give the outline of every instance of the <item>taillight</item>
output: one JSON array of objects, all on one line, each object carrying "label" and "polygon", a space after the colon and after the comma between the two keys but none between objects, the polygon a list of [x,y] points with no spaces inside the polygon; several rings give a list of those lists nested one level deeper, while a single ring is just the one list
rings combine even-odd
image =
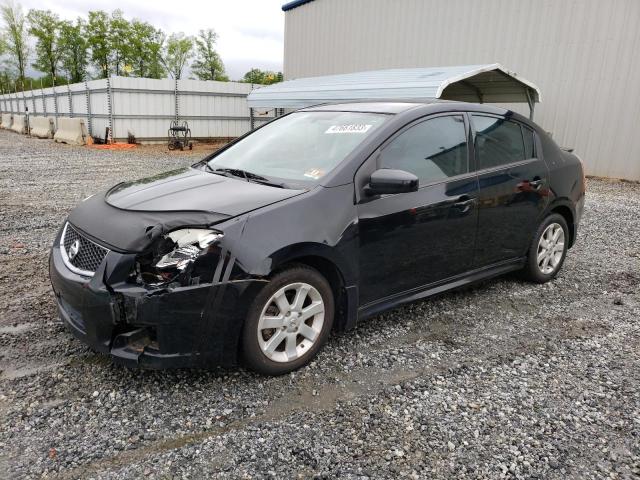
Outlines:
[{"label": "taillight", "polygon": [[574,152],[574,156],[579,160],[582,172],[582,192],[585,193],[586,191],[587,180],[586,177],[585,168],[583,160],[577,155]]},{"label": "taillight", "polygon": [[577,158],[580,163],[580,167],[582,170],[582,193],[585,193],[587,190],[587,176],[585,172],[584,165],[584,163],[580,157],[573,152],[572,151],[573,156]]}]

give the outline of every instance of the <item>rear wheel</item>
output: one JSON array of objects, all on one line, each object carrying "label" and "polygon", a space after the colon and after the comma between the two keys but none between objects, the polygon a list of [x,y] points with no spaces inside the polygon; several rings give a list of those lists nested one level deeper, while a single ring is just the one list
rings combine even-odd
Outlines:
[{"label": "rear wheel", "polygon": [[244,328],[242,340],[243,357],[247,365],[257,372],[269,375],[278,375],[290,372],[308,363],[319,351],[327,340],[332,326],[334,314],[334,301],[331,288],[325,278],[315,270],[305,266],[296,266],[278,273],[271,280],[258,294],[250,307]]},{"label": "rear wheel", "polygon": [[539,227],[534,237],[530,246],[526,265],[523,271],[524,276],[529,280],[538,283],[544,283],[552,279],[556,276],[563,264],[565,259],[568,246],[568,228],[564,217],[558,214],[550,214],[542,223]]}]

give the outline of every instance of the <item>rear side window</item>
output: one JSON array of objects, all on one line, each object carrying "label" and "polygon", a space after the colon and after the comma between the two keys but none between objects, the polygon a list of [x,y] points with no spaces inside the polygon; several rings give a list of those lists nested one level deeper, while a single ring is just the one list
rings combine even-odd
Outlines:
[{"label": "rear side window", "polygon": [[472,115],[472,121],[476,131],[475,146],[476,157],[479,169],[491,168],[532,158],[534,153],[533,138],[533,132],[517,123],[503,119],[478,115]]},{"label": "rear side window", "polygon": [[441,180],[468,172],[468,152],[463,115],[452,115],[429,119],[411,127],[392,140],[381,152],[380,162],[382,168],[397,169],[407,171],[416,175],[422,184]]}]

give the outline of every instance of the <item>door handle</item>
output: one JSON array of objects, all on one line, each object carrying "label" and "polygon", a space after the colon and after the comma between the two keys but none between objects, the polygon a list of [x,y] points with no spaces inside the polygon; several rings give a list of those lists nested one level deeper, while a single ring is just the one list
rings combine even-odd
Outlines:
[{"label": "door handle", "polygon": [[473,205],[474,199],[470,197],[467,195],[462,195],[453,203],[453,207],[457,208],[458,209],[463,213],[468,212],[472,205]]},{"label": "door handle", "polygon": [[530,186],[534,188],[535,190],[539,190],[542,186],[543,184],[543,180],[541,179],[535,179],[535,180],[528,182]]},{"label": "door handle", "polygon": [[527,191],[538,191],[543,185],[544,181],[540,178],[536,178],[530,181],[526,180],[521,181],[517,186],[518,190],[526,192]]}]

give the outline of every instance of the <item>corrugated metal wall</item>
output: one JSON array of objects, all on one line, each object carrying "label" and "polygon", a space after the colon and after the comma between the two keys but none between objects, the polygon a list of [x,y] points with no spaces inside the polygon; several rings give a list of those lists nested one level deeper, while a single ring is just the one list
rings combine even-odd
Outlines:
[{"label": "corrugated metal wall", "polygon": [[584,160],[589,174],[602,176],[640,180],[640,143],[636,139],[640,121],[640,0],[317,0],[286,12],[284,71],[285,79],[386,68],[477,64],[498,62],[537,84],[542,90],[542,103],[537,106],[535,120],[554,136],[559,145],[573,147]]},{"label": "corrugated metal wall", "polygon": [[[193,138],[211,138],[236,137],[248,132],[251,126],[250,113],[246,98],[252,87],[246,83],[187,80],[161,80],[141,78],[115,77],[80,83],[37,90],[0,95],[0,112],[23,113],[28,109],[30,115],[86,117],[90,133],[94,136],[105,138],[105,129],[111,125],[113,130],[112,136],[116,139],[125,139],[130,132],[140,141],[154,141],[166,139],[170,123],[175,118],[177,105],[179,119],[188,121]],[[254,122],[257,127],[262,121],[273,118],[272,112],[256,112]]]}]

